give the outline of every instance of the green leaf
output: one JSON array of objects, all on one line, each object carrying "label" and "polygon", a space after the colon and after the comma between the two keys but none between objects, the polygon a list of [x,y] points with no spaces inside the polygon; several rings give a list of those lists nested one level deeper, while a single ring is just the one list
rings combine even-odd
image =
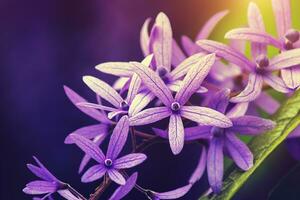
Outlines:
[{"label": "green leaf", "polygon": [[283,142],[290,132],[292,132],[300,123],[300,89],[294,93],[294,95],[284,102],[276,114],[272,118],[277,124],[274,129],[254,138],[249,144],[249,148],[250,148],[254,156],[254,166],[249,170],[245,172],[242,171],[237,168],[234,169],[225,180],[223,184],[222,192],[218,195],[214,195],[210,197],[203,197],[199,200],[230,200],[239,189],[247,180],[251,175],[262,163],[273,150],[282,142]]}]

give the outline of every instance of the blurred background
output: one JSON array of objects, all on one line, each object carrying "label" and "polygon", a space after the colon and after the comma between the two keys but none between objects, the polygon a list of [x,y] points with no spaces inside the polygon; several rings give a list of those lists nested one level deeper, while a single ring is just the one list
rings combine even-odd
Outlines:
[{"label": "blurred background", "polygon": [[[194,38],[200,28],[210,16],[219,11],[227,9],[231,11],[214,31],[210,39],[223,40],[223,34],[232,28],[245,25],[246,20],[248,0],[98,0],[29,0],[25,1],[17,0],[0,0],[0,74],[1,103],[0,170],[0,199],[11,200],[32,198],[21,192],[26,183],[35,178],[26,168],[26,164],[33,161],[31,156],[35,155],[56,175],[61,179],[70,183],[85,195],[91,194],[98,183],[80,184],[80,177],[77,173],[79,163],[83,154],[80,150],[73,145],[66,145],[62,142],[67,134],[78,128],[95,122],[75,108],[66,97],[63,91],[64,84],[70,87],[89,100],[94,100],[94,96],[83,83],[81,79],[82,75],[94,75],[104,79],[110,83],[114,81],[113,77],[101,74],[94,69],[95,64],[108,61],[142,60],[142,55],[139,45],[139,32],[144,20],[148,17],[154,18],[158,12],[163,11],[168,15],[171,21],[175,37],[179,41],[180,37],[184,34]],[[298,164],[289,154],[283,143],[257,171],[253,177],[247,182],[234,199],[293,199],[299,199],[300,191],[300,168]],[[179,156],[173,157],[167,145],[156,145],[148,150],[149,160],[137,168],[140,172],[138,183],[157,191],[164,191],[185,185],[187,180],[196,164],[200,151],[197,146],[185,146],[184,150]],[[267,30],[274,34],[274,23],[270,0],[255,0],[263,13]],[[196,200],[207,188],[206,176],[182,199],[189,200]],[[299,0],[292,0],[294,27],[300,28]],[[125,199],[132,200],[141,200],[146,198],[138,192],[133,192]],[[103,199],[111,194],[112,190],[108,190],[103,197]]]}]

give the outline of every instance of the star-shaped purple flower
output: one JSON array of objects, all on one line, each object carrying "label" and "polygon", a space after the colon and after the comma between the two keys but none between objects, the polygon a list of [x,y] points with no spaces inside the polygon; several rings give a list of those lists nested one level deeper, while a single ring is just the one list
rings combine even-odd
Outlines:
[{"label": "star-shaped purple flower", "polygon": [[227,128],[220,128],[212,126],[207,130],[211,133],[211,138],[209,141],[209,147],[207,155],[207,170],[209,183],[212,189],[215,193],[219,193],[221,189],[222,185],[223,173],[223,152],[225,148],[231,158],[239,168],[243,170],[247,170],[251,168],[253,164],[253,156],[247,145],[242,142],[235,134],[237,133],[243,135],[257,135],[274,128],[275,124],[273,121],[254,116],[244,115],[247,110],[248,105],[243,103],[237,104],[231,109],[227,113],[226,110],[229,102],[229,90],[223,90],[215,94],[210,103],[209,107],[213,108],[220,112],[225,113],[228,118],[232,121],[233,125]]},{"label": "star-shaped purple flower", "polygon": [[[276,22],[277,32],[278,38],[275,38],[267,33],[263,27],[263,23],[262,18],[257,7],[253,2],[249,6],[249,10],[253,12],[251,19],[249,19],[249,28],[240,28],[232,30],[225,34],[225,38],[232,39],[236,39],[249,40],[258,44],[262,44],[266,45],[269,44],[274,46],[281,50],[282,52],[300,48],[300,44],[299,37],[300,35],[298,30],[292,29],[291,21],[290,2],[289,0],[272,0],[272,4]],[[285,83],[289,88],[293,89],[297,89],[300,85],[300,66],[298,62],[293,66],[278,66],[281,71],[281,75]],[[296,51],[294,51],[293,55],[298,57],[299,53],[295,54]],[[250,24],[255,23],[260,26],[254,26]],[[292,59],[297,60],[297,57]]]},{"label": "star-shaped purple flower", "polygon": [[187,106],[185,105],[193,94],[197,91],[203,80],[209,72],[210,68],[214,62],[215,57],[214,54],[210,54],[199,59],[198,63],[189,70],[183,80],[179,90],[176,94],[175,98],[173,97],[171,92],[160,77],[152,70],[137,62],[131,62],[136,74],[138,74],[147,88],[156,96],[160,99],[164,106],[151,108],[142,111],[130,118],[130,125],[133,126],[149,124],[165,118],[170,117],[168,133],[171,150],[175,154],[179,154],[183,148],[184,142],[184,129],[182,117],[204,125],[214,125],[220,127],[230,127],[232,124],[228,118],[219,112],[209,108],[197,106]]},{"label": "star-shaped purple flower", "polygon": [[108,147],[107,153],[108,154],[104,155],[101,149],[93,142],[86,138],[76,134],[71,135],[71,137],[77,146],[83,150],[87,154],[99,163],[93,166],[85,172],[82,178],[82,182],[91,182],[101,178],[107,173],[110,179],[118,184],[124,185],[126,181],[122,174],[118,170],[123,169],[131,168],[143,162],[147,158],[145,154],[139,153],[132,153],[122,157],[118,159],[118,156],[123,148],[126,142],[128,134],[129,128],[129,123],[128,116],[125,115],[120,119],[115,128],[111,136]]},{"label": "star-shaped purple flower", "polygon": [[[70,144],[74,143],[70,137],[68,137],[72,134],[77,134],[85,137],[94,141],[98,146],[104,141],[108,134],[108,131],[114,126],[114,122],[108,119],[105,113],[91,107],[86,107],[80,106],[77,104],[82,103],[88,103],[85,99],[78,94],[67,86],[64,86],[64,90],[67,96],[72,103],[80,110],[84,113],[96,120],[96,121],[100,123],[97,124],[86,126],[78,129],[69,134],[66,138],[65,141],[66,144]],[[79,168],[79,173],[81,173],[84,168],[90,160],[90,156],[89,155],[85,155],[82,159]],[[97,99],[100,105],[101,104],[101,100],[102,99],[98,98]]]}]

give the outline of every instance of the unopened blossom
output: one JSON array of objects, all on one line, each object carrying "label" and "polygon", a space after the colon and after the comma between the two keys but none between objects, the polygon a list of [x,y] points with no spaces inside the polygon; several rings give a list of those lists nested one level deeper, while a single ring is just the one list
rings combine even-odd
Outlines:
[{"label": "unopened blossom", "polygon": [[[36,157],[33,157],[37,164],[37,166],[32,164],[27,164],[28,169],[39,178],[41,179],[29,182],[23,190],[24,193],[32,195],[45,195],[41,198],[44,199],[48,198],[49,200],[52,199],[51,194],[53,194],[57,192],[59,194],[66,199],[71,200],[81,200],[81,198],[77,196],[73,196],[75,195],[69,191],[70,186],[56,178]],[[36,199],[40,199],[37,197],[33,198]]]},{"label": "unopened blossom", "polygon": [[[231,39],[236,39],[249,40],[259,44],[272,45],[281,50],[282,52],[291,50],[292,49],[299,49],[300,45],[299,38],[299,31],[292,28],[291,21],[290,0],[272,0],[273,9],[275,17],[277,30],[277,38],[270,35],[263,29],[261,27],[249,26],[249,28],[240,28],[229,31],[225,36],[226,38]],[[300,68],[298,54],[294,53],[294,58],[291,59],[295,60],[293,67],[290,65],[280,66],[281,64],[276,68],[281,70],[281,75],[285,83],[289,88],[293,89],[297,89],[300,85]],[[253,16],[252,21],[259,19],[261,24],[263,23],[260,17]],[[259,12],[255,14],[260,14]],[[285,62],[288,63],[288,61]]]},{"label": "unopened blossom", "polygon": [[205,125],[215,125],[219,127],[228,127],[232,125],[230,120],[222,114],[212,109],[198,106],[187,106],[185,105],[193,94],[197,91],[202,82],[208,73],[210,68],[214,62],[215,57],[214,54],[210,54],[199,59],[198,63],[189,70],[183,80],[180,88],[174,98],[171,92],[160,77],[152,70],[137,62],[131,62],[134,67],[135,73],[139,75],[145,85],[165,106],[150,108],[142,111],[130,118],[130,125],[133,126],[144,125],[156,122],[165,118],[170,117],[168,132],[168,135],[171,149],[174,154],[179,154],[183,148],[184,142],[184,128],[182,118],[183,117],[192,121]]},{"label": "unopened blossom", "polygon": [[126,142],[128,134],[129,128],[129,123],[128,116],[124,115],[118,122],[111,135],[106,155],[102,151],[95,143],[84,137],[76,134],[74,134],[71,136],[75,144],[96,161],[99,163],[90,168],[85,172],[81,178],[82,182],[91,182],[102,178],[106,173],[110,179],[118,184],[123,185],[126,183],[125,179],[119,171],[121,169],[126,169],[131,168],[143,162],[147,158],[145,154],[139,153],[132,153],[119,158],[118,157],[124,146]]}]

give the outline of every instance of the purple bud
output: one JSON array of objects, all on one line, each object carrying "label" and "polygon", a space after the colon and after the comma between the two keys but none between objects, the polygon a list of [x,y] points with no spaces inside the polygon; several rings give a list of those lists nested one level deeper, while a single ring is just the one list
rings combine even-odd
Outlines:
[{"label": "purple bud", "polygon": [[269,64],[269,60],[266,55],[262,54],[260,54],[260,55],[256,57],[256,63],[258,67],[263,68],[268,66]]},{"label": "purple bud", "polygon": [[292,43],[294,43],[299,40],[299,32],[297,30],[293,29],[290,29],[286,32],[285,37],[285,38],[291,42]]},{"label": "purple bud", "polygon": [[162,78],[166,76],[167,72],[167,70],[165,68],[161,67],[160,66],[157,70],[160,77]]},{"label": "purple bud", "polygon": [[284,48],[285,50],[289,50],[293,49],[293,44],[290,40],[286,39],[284,43]]}]

